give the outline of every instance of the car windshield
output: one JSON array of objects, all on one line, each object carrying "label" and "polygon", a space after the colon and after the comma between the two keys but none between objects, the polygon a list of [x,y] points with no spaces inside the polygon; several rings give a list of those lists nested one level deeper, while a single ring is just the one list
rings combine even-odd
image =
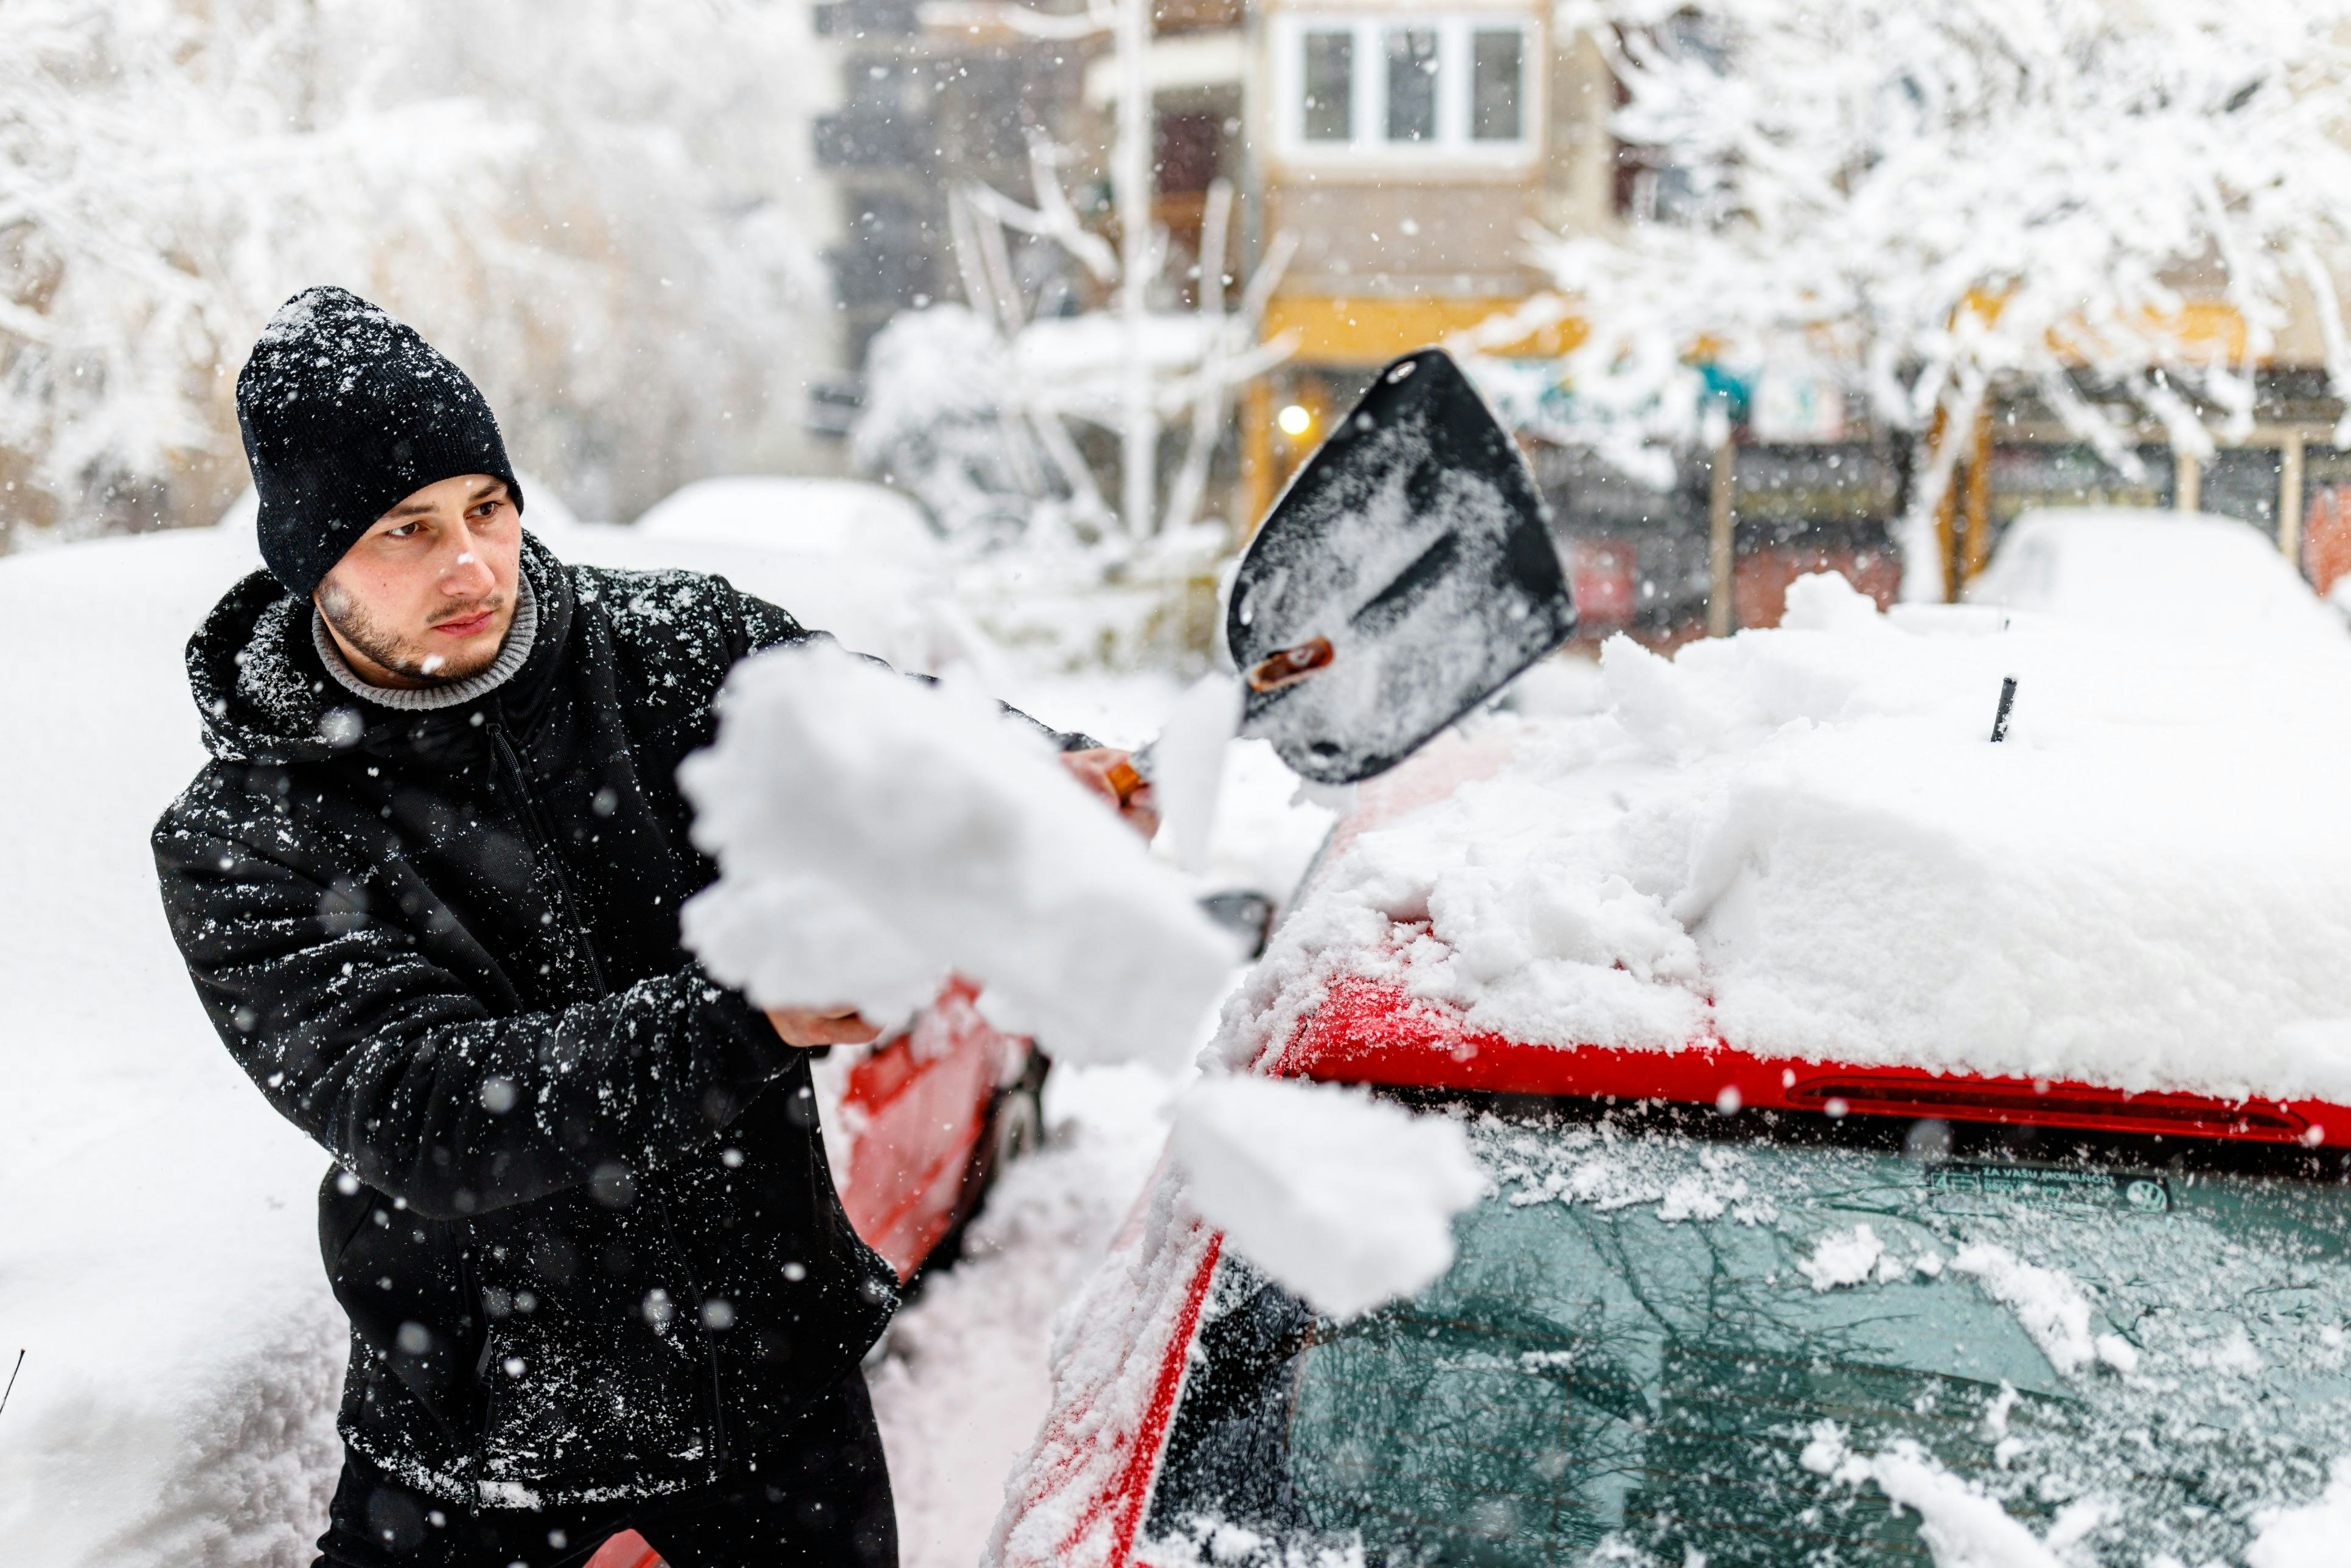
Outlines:
[{"label": "car windshield", "polygon": [[1319,1318],[1228,1250],[1219,1266],[1144,1531],[1150,1562],[1314,1562],[1327,1552],[1379,1563],[1549,1564],[1584,1559],[1712,1567],[1999,1561],[2123,1563],[2236,1562],[2275,1510],[2310,1504],[2327,1490],[2329,1462],[2351,1454],[2351,1384],[2344,1325],[2351,1302],[2351,1195],[2341,1155],[1888,1122],[1613,1110],[1463,1100],[1444,1107],[1467,1118],[1494,1188],[1458,1222],[1456,1265],[1419,1297],[1345,1322]]}]

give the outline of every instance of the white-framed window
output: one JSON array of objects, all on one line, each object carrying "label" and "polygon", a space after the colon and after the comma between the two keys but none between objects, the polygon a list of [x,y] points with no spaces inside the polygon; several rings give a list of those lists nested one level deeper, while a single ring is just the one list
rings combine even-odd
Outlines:
[{"label": "white-framed window", "polygon": [[1536,152],[1538,35],[1534,22],[1523,14],[1353,15],[1290,12],[1276,16],[1276,122],[1280,147],[1291,159],[1372,155],[1417,162],[1519,163]]}]

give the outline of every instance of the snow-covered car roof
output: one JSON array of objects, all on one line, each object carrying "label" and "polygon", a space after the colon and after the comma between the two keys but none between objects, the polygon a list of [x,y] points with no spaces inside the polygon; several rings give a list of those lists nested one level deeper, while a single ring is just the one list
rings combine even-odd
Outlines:
[{"label": "snow-covered car roof", "polygon": [[[1338,845],[1225,1019],[1218,1045],[1228,1061],[1259,1061],[1293,1037],[1341,983],[1368,984],[1443,1017],[1454,1030],[1541,1045],[1660,1052],[1721,1042],[1764,1058],[2075,1082],[2134,1092],[2351,1099],[2351,835],[2336,800],[2351,766],[2351,655],[2225,639],[2181,644],[2104,626],[1970,606],[1876,609],[1836,578],[1796,583],[1784,626],[1690,645],[1667,660],[1619,637],[1603,650],[1604,709],[1569,720],[1490,719],[1491,729],[1414,766],[1463,773],[1463,746],[1486,752],[1489,773]],[[1990,740],[2003,679],[2019,682],[2005,741]]]}]

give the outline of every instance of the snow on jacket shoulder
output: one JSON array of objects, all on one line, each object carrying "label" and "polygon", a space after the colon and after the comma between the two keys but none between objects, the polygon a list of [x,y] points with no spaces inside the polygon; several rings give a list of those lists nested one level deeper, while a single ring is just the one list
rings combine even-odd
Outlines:
[{"label": "snow on jacket shoulder", "polygon": [[709,576],[569,568],[527,538],[524,558],[541,615],[533,652],[511,681],[463,706],[414,714],[362,704],[329,678],[309,642],[308,607],[259,572],[229,591],[189,644],[189,670],[213,759],[158,823],[153,841],[167,914],[203,1001],[233,1056],[276,1107],[336,1158],[321,1193],[321,1251],[354,1334],[340,1423],[347,1442],[424,1490],[466,1505],[557,1503],[679,1490],[710,1480],[727,1454],[852,1369],[895,1306],[895,1277],[847,1225],[824,1160],[805,1062],[743,998],[705,977],[679,945],[677,907],[716,874],[691,842],[674,768],[712,735],[711,702],[731,664],[754,650],[810,636],[789,615]]}]

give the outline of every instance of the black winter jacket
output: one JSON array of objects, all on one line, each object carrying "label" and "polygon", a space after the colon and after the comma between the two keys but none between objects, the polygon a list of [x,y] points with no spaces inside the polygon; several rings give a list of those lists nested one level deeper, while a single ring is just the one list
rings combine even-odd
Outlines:
[{"label": "black winter jacket", "polygon": [[680,1490],[712,1480],[730,1450],[757,1449],[764,1427],[853,1368],[896,1306],[895,1276],[847,1224],[819,1139],[808,1065],[741,996],[711,981],[679,946],[678,908],[716,873],[691,843],[675,767],[713,736],[712,699],[732,664],[757,649],[809,636],[788,614],[708,576],[568,568],[527,537],[523,559],[540,604],[538,636],[522,670],[497,690],[455,709],[405,714],[359,702],[328,677],[310,642],[308,605],[258,571],[229,591],[189,644],[188,664],[213,759],[158,823],[153,841],[167,915],[206,1009],[233,1055],[279,1111],[335,1156],[320,1192],[320,1245],[352,1339],[340,1424],[346,1443],[420,1490],[465,1506],[555,1505]]}]

